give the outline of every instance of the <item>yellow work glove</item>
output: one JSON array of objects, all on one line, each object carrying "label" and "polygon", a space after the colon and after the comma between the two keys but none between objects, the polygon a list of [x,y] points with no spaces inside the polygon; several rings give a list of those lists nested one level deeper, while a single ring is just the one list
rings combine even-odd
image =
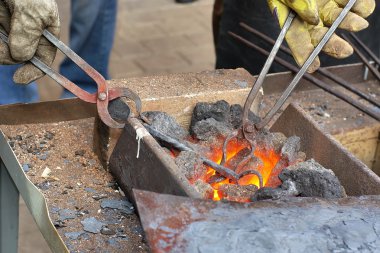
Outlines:
[{"label": "yellow work glove", "polygon": [[[327,31],[329,26],[333,23],[341,12],[343,7],[347,4],[348,0],[267,0],[272,13],[277,17],[281,28],[285,22],[291,8],[298,14],[294,20],[285,37],[292,54],[298,65],[302,66]],[[368,27],[368,23],[365,19],[375,10],[375,0],[358,0],[340,25],[339,28],[349,31],[356,32],[364,29]],[[335,34],[330,39],[323,49],[326,54],[339,59],[347,57],[353,53],[353,48],[344,40]],[[321,65],[318,56],[309,68],[308,72],[312,73]]]}]

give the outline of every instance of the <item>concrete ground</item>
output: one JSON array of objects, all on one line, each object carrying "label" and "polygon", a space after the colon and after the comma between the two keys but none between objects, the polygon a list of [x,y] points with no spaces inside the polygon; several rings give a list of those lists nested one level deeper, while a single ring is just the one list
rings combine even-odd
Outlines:
[{"label": "concrete ground", "polygon": [[[110,71],[113,79],[129,77],[182,72],[192,72],[213,69],[215,60],[214,50],[212,41],[211,20],[211,15],[213,0],[200,0],[191,4],[177,4],[172,0],[119,0],[117,29],[114,48],[112,54],[110,65]],[[24,203],[20,203],[20,252],[46,253],[50,251],[38,230]],[[61,90],[59,86],[47,78],[38,81],[42,100],[52,100],[59,97]],[[64,0],[57,0],[60,9],[62,24],[62,34],[61,38],[65,43],[68,39],[68,27],[70,18],[69,5],[70,1]],[[54,64],[56,69],[63,57],[59,54]]]}]

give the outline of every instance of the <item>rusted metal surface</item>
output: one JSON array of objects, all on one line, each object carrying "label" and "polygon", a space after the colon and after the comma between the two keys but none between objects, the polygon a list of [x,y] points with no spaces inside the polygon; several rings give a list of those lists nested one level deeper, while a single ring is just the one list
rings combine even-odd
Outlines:
[{"label": "rusted metal surface", "polygon": [[22,124],[45,123],[49,123],[70,120],[74,120],[95,117],[97,113],[95,104],[87,103],[77,98],[72,99],[67,99],[63,100],[42,102],[38,103],[24,104],[2,105],[0,111],[0,124],[15,125]]},{"label": "rusted metal surface", "polygon": [[290,252],[331,252],[335,250],[342,252],[356,252],[367,249],[373,252],[380,248],[380,236],[378,232],[380,227],[378,221],[380,217],[380,196],[353,197],[334,200],[325,200],[314,198],[291,198],[273,201],[263,201],[247,204],[215,202],[161,194],[136,190],[134,192],[139,214],[151,251],[156,253],[167,252]]},{"label": "rusted metal surface", "polygon": [[134,188],[191,197],[195,198],[199,198],[200,194],[192,187],[187,179],[178,171],[176,166],[172,157],[165,152],[157,141],[152,137],[138,120],[134,118],[130,118],[126,124],[124,129],[114,149],[109,162],[109,169],[118,182],[118,183],[128,197],[128,198],[133,199],[132,189]]}]

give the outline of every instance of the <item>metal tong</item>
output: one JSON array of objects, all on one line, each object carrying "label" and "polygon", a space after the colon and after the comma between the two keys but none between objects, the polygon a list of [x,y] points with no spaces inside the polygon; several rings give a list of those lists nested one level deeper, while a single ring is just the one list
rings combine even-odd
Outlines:
[{"label": "metal tong", "polygon": [[265,77],[267,74],[288,31],[295,16],[295,13],[291,10],[270,54],[266,61],[264,66],[250,92],[245,102],[243,113],[242,126],[244,136],[252,145],[256,131],[265,127],[286,101],[309,67],[325,45],[329,40],[355,3],[357,0],[350,0],[339,15],[317,46],[310,55],[309,57],[280,97],[276,103],[264,117],[257,123],[253,123],[248,119],[248,115],[253,102],[257,96],[258,93],[263,84]]},{"label": "metal tong", "polygon": [[[71,92],[83,101],[96,104],[99,117],[106,125],[112,128],[123,128],[125,124],[119,123],[112,118],[108,110],[108,106],[110,101],[124,97],[133,101],[136,107],[137,113],[140,114],[141,110],[141,101],[138,95],[131,90],[125,87],[119,87],[109,88],[106,81],[103,76],[92,67],[65,44],[48,31],[44,29],[43,33],[44,37],[60,50],[64,54],[76,64],[89,76],[94,80],[98,87],[97,93],[91,94],[81,88],[35,57],[29,60],[34,65],[62,86]],[[4,42],[8,44],[8,36],[5,32],[0,30],[0,37]]]},{"label": "metal tong", "polygon": [[[304,75],[309,67],[333,34],[357,0],[350,0],[317,46],[297,73],[292,81],[285,90],[276,103],[265,116],[255,123],[251,122],[248,117],[249,117],[250,108],[262,86],[265,78],[278,52],[295,16],[294,12],[290,11],[288,16],[278,38],[277,39],[271,52],[268,57],[264,66],[254,84],[245,102],[243,113],[242,124],[241,128],[234,132],[225,139],[223,146],[223,156],[220,165],[223,166],[226,162],[228,144],[234,139],[244,137],[244,139],[248,141],[251,147],[250,154],[243,159],[234,169],[240,171],[240,169],[246,166],[251,159],[255,159],[255,150],[256,142],[255,138],[258,131],[266,126],[288,98],[291,93]],[[255,170],[249,170],[243,175],[255,175],[260,179],[262,187],[263,179],[259,171],[252,173]]]}]

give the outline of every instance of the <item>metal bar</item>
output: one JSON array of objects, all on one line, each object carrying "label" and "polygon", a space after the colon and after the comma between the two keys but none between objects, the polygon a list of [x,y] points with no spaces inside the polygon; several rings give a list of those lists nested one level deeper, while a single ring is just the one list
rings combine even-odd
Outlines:
[{"label": "metal bar", "polygon": [[105,84],[104,86],[105,81],[104,77],[97,71],[92,67],[78,55],[70,48],[52,34],[47,30],[43,30],[43,35],[54,45],[63,53],[75,63],[87,74],[97,83],[98,87],[98,93],[103,92],[108,92],[105,90],[100,90],[103,88],[107,89],[106,88]]},{"label": "metal bar", "polygon": [[19,193],[17,188],[7,170],[3,162],[0,159],[0,253],[17,253],[18,251],[19,210]]},{"label": "metal bar", "polygon": [[355,34],[351,32],[350,35],[364,50],[376,63],[378,65],[380,65],[380,59],[374,54],[372,50],[363,43],[362,40],[358,39],[360,38],[355,35]]},{"label": "metal bar", "polygon": [[[380,121],[380,115],[377,111],[367,107],[358,101],[339,91],[333,88],[329,85],[316,78],[309,73],[305,73],[304,78],[329,93],[347,102],[356,108],[364,112],[375,119]],[[267,56],[269,52],[254,44],[240,36],[233,33],[229,32],[230,35],[252,48]],[[296,73],[299,69],[299,68],[280,58],[276,56],[275,61],[291,71]]]},{"label": "metal bar", "polygon": [[[254,151],[255,153],[255,146],[253,142],[248,139],[246,140],[248,141],[251,151],[250,149],[250,154],[243,159],[233,170],[234,171],[240,171],[240,169],[244,167],[250,160],[255,158]],[[227,153],[227,148],[228,144],[231,140],[235,138],[238,139],[238,133],[239,132],[235,131],[233,133],[226,137],[226,138],[223,144],[222,151],[222,159],[220,163],[223,167],[226,161]],[[259,180],[259,187],[262,188],[263,186],[263,178],[260,172],[256,170],[248,170],[239,174],[239,178],[246,176],[244,175],[252,174],[257,176]]]},{"label": "metal bar", "polygon": [[342,37],[351,45],[354,50],[354,51],[363,62],[376,77],[379,81],[380,79],[380,73],[369,61],[365,56],[359,49],[358,47],[354,45],[354,44],[348,36],[344,34],[341,34]]},{"label": "metal bar", "polygon": [[369,102],[370,103],[378,107],[380,107],[380,103],[368,94],[365,93],[355,88],[349,83],[345,80],[339,76],[336,75],[325,69],[321,68],[320,68],[316,71],[326,77],[330,78],[330,79],[339,84],[348,90],[363,98]]},{"label": "metal bar", "polygon": [[[219,164],[200,155],[199,157],[204,164],[212,168],[221,175],[231,180],[238,185],[238,180],[243,177],[247,175],[252,174],[257,176],[259,180],[259,184],[260,188],[263,187],[263,180],[262,176],[259,171],[253,170],[247,170],[242,173],[238,174],[232,170]],[[181,151],[187,151],[191,152],[196,153],[192,148],[181,142],[154,129],[150,125],[143,123],[144,126],[153,137],[158,139],[169,144],[173,147]]]},{"label": "metal bar", "polygon": [[255,125],[258,129],[265,127],[285,102],[289,96],[301,79],[306,72],[309,67],[325,45],[351,9],[356,2],[356,0],[349,0],[347,4],[343,9],[337,18],[326,33],[310,55],[302,67],[301,67],[292,81],[283,93],[279,99],[276,103],[267,114],[260,122]]},{"label": "metal bar", "polygon": [[242,123],[244,132],[246,125],[249,121],[248,117],[251,106],[259,91],[269,70],[278,51],[284,39],[286,34],[289,29],[292,22],[295,16],[294,12],[291,11],[288,16],[282,29],[264,65],[247,98],[244,105],[243,112]]},{"label": "metal bar", "polygon": [[[154,129],[150,126],[147,124],[143,124],[144,126],[152,136],[171,145],[173,147],[181,151],[184,151],[195,152],[193,149],[173,138],[163,134],[160,132]],[[200,156],[202,161],[204,164],[209,166],[216,170],[217,172],[223,176],[236,182],[238,181],[239,177],[239,175],[233,171],[212,161],[201,156]]]},{"label": "metal bar", "polygon": [[[326,77],[327,77],[350,91],[361,97],[365,99],[369,102],[379,107],[380,107],[380,103],[372,98],[371,96],[355,88],[348,82],[339,76],[338,76],[323,68],[318,68],[317,72]],[[273,39],[250,26],[242,22],[239,25],[248,31],[254,34],[265,41],[273,45],[275,42]],[[292,56],[290,49],[283,45],[281,45],[280,50],[289,55]]]}]

